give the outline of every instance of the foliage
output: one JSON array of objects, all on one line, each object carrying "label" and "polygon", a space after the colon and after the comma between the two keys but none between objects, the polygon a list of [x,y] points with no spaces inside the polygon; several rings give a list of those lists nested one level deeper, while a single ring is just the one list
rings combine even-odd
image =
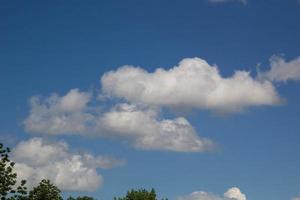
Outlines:
[{"label": "foliage", "polygon": [[135,190],[133,189],[130,191],[128,191],[125,197],[114,198],[114,200],[157,200],[156,193],[154,189],[151,189],[151,191],[148,191],[144,189]]},{"label": "foliage", "polygon": [[15,162],[10,161],[9,156],[10,150],[9,148],[5,148],[1,142],[0,145],[0,154],[1,158],[0,163],[0,194],[1,200],[16,200],[14,199],[20,200],[25,199],[27,193],[27,189],[25,185],[27,181],[23,180],[22,180],[19,186],[17,186],[17,175],[14,171]]},{"label": "foliage", "polygon": [[45,179],[41,181],[38,186],[33,188],[29,193],[29,200],[63,200],[60,193],[62,192],[54,185],[49,181],[51,180],[45,180]]}]

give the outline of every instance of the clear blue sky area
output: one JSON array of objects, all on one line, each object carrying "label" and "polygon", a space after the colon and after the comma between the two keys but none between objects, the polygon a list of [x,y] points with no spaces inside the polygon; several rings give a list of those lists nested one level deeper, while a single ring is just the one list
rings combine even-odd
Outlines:
[{"label": "clear blue sky area", "polygon": [[[141,67],[150,72],[160,67],[167,69],[171,68],[184,58],[200,57],[212,65],[216,63],[223,77],[229,77],[237,70],[248,70],[255,78],[257,64],[264,71],[269,70],[269,60],[272,55],[283,55],[287,62],[300,56],[300,3],[296,0],[248,0],[246,4],[235,1],[220,3],[212,3],[207,0],[121,0],[117,1],[71,0],[28,1],[0,0],[0,139],[13,148],[18,142],[40,135],[26,132],[23,122],[30,112],[29,99],[35,95],[48,96],[54,92],[62,96],[74,87],[84,91],[101,91],[100,77],[106,72],[127,64]],[[100,199],[109,199],[124,194],[128,189],[144,187],[148,189],[154,187],[161,197],[167,197],[172,200],[179,196],[202,190],[221,195],[229,188],[235,186],[240,188],[249,200],[289,200],[300,195],[300,104],[300,83],[296,81],[289,81],[282,83],[274,83],[277,91],[285,101],[283,105],[254,107],[248,108],[244,112],[221,116],[205,110],[197,110],[185,115],[200,135],[214,140],[220,146],[216,152],[187,153],[155,150],[153,151],[136,149],[118,139],[101,137],[97,138],[67,135],[48,136],[50,140],[65,140],[73,151],[88,151],[95,155],[100,154],[108,155],[127,160],[125,165],[110,169],[98,169],[104,178],[103,186],[93,192],[64,192],[65,195],[73,194],[94,196]]]}]

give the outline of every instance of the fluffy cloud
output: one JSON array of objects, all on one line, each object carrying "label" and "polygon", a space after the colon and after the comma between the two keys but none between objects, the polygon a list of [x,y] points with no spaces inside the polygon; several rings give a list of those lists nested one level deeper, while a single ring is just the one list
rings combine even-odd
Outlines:
[{"label": "fluffy cloud", "polygon": [[239,188],[234,187],[232,188],[231,188],[227,191],[224,193],[223,197],[221,197],[217,195],[203,191],[197,191],[185,196],[177,198],[177,200],[246,200],[246,198],[245,194],[242,193]]},{"label": "fluffy cloud", "polygon": [[[88,106],[91,97],[87,93],[81,92],[77,89],[73,89],[65,95],[61,97],[56,94],[54,94],[47,98],[42,99],[34,96],[31,101],[31,110],[29,115],[25,121],[25,127],[27,131],[42,134],[78,134],[83,135],[92,134],[96,136],[112,136],[121,138],[129,141],[138,149],[179,151],[184,152],[198,152],[207,151],[213,149],[214,145],[210,140],[200,138],[192,126],[186,119],[181,117],[173,119],[164,119],[160,120],[160,114],[159,110],[146,106],[141,106],[129,104],[119,104],[115,106],[107,112],[98,112],[96,108]],[[71,105],[62,103],[69,101]]]},{"label": "fluffy cloud", "polygon": [[296,197],[291,200],[300,200],[300,197]]},{"label": "fluffy cloud", "polygon": [[[259,73],[258,78],[251,77],[250,73],[245,71],[236,71],[232,76],[222,77],[216,65],[209,65],[205,60],[198,58],[188,58],[182,60],[179,65],[167,70],[160,68],[151,73],[141,68],[130,66],[124,66],[114,71],[110,71],[104,74],[101,79],[102,87],[102,94],[109,97],[123,99],[130,103],[117,104],[107,111],[100,110],[101,102],[91,103],[94,97],[88,92],[82,92],[77,89],[73,89],[63,96],[53,94],[46,98],[32,97],[30,103],[31,108],[29,116],[24,121],[26,131],[36,133],[52,135],[63,134],[76,134],[83,135],[92,134],[98,136],[109,136],[117,137],[130,142],[135,148],[153,150],[164,150],[184,152],[201,152],[211,150],[215,146],[212,141],[199,137],[192,125],[184,117],[176,117],[172,119],[163,119],[162,107],[191,108],[206,109],[224,113],[233,112],[238,112],[249,106],[275,105],[281,101],[271,81],[276,80],[283,80],[278,78],[270,78],[279,68],[294,69],[298,64],[298,58],[287,65],[293,67],[283,67],[286,63],[279,58],[272,58],[270,72]],[[288,75],[286,79],[291,79],[292,75]]]},{"label": "fluffy cloud", "polygon": [[272,56],[270,60],[270,67],[271,67],[269,71],[261,73],[259,73],[259,77],[262,79],[268,79],[268,80],[280,82],[281,81],[296,80],[300,80],[300,57],[294,59],[288,62],[283,58],[278,56]]},{"label": "fluffy cloud", "polygon": [[181,197],[177,198],[177,200],[223,200],[222,198],[218,196],[207,192],[201,191],[197,191],[195,192],[194,192],[188,195]]},{"label": "fluffy cloud", "polygon": [[111,71],[104,74],[101,79],[103,92],[107,95],[113,97],[123,98],[131,102],[138,103],[142,103],[152,105],[174,107],[190,107],[214,110],[221,112],[236,112],[241,110],[246,107],[253,106],[273,105],[279,103],[280,99],[274,87],[270,81],[266,80],[257,80],[251,77],[249,72],[243,71],[237,71],[230,77],[222,77],[219,72],[217,66],[208,64],[205,60],[198,58],[188,58],[182,60],[179,65],[167,70],[160,68],[156,70],[152,73],[148,72],[141,68],[130,66],[124,66],[115,71]]},{"label": "fluffy cloud", "polygon": [[208,0],[209,2],[214,3],[221,3],[234,2],[238,2],[244,4],[244,5],[247,4],[247,0]]},{"label": "fluffy cloud", "polygon": [[224,197],[226,198],[240,200],[246,200],[246,195],[242,193],[241,192],[239,188],[235,187],[232,187],[234,188],[230,188],[227,192],[224,193]]},{"label": "fluffy cloud", "polygon": [[30,132],[37,132],[50,134],[71,133],[79,133],[84,132],[89,125],[94,119],[93,115],[86,112],[87,108],[87,103],[91,100],[91,95],[85,92],[81,92],[77,89],[71,89],[65,96],[61,97],[56,94],[52,94],[51,96],[47,98],[42,101],[39,97],[32,97],[30,101],[31,111],[30,109],[30,114],[26,120],[24,121],[25,125],[25,129]]},{"label": "fluffy cloud", "polygon": [[110,111],[104,114],[101,120],[104,127],[109,131],[122,136],[132,137],[133,142],[135,147],[143,149],[156,149],[176,151],[187,152],[199,152],[211,150],[214,146],[213,142],[207,139],[200,138],[196,133],[194,129],[186,119],[181,117],[170,120],[158,120],[158,113],[155,109],[141,108],[135,105],[124,104],[120,104]]},{"label": "fluffy cloud", "polygon": [[43,179],[49,179],[61,189],[63,190],[80,191],[92,191],[98,188],[102,184],[103,180],[102,176],[97,172],[97,168],[101,168],[105,169],[124,164],[124,160],[118,160],[113,158],[101,156],[94,156],[88,153],[80,154],[70,152],[68,146],[65,142],[49,143],[40,138],[33,138],[29,140],[20,142],[13,151],[13,159],[16,163],[16,170],[19,179],[26,179],[29,186],[31,187],[38,184],[39,181]]}]

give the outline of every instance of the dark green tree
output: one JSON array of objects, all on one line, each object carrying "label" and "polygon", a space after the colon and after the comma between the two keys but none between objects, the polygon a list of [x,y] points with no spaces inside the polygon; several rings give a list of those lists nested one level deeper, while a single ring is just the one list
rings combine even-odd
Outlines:
[{"label": "dark green tree", "polygon": [[[133,190],[128,191],[125,197],[121,197],[117,198],[115,196],[114,200],[157,200],[157,196],[155,190],[153,189],[149,190],[151,191],[144,190],[146,189],[141,189],[137,190],[131,189]],[[167,200],[166,198],[165,200]]]},{"label": "dark green tree", "polygon": [[27,181],[23,180],[21,181],[20,185],[17,185],[17,175],[14,171],[15,162],[10,161],[9,156],[10,150],[9,148],[5,148],[1,142],[0,145],[0,154],[1,158],[0,163],[0,196],[1,200],[21,200],[26,199],[27,189],[25,185]]},{"label": "dark green tree", "polygon": [[49,181],[51,180],[45,180],[45,179],[41,181],[38,186],[33,188],[29,193],[29,200],[63,200],[63,198],[61,196],[61,191],[54,185]]}]

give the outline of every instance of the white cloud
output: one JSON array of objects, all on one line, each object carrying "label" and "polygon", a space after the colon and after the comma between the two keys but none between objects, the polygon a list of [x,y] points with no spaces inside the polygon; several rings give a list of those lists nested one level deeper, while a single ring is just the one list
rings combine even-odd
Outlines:
[{"label": "white cloud", "polygon": [[223,3],[234,2],[238,2],[244,4],[244,5],[247,4],[247,0],[208,0],[209,2],[214,3]]},{"label": "white cloud", "polygon": [[181,117],[170,120],[168,119],[158,120],[158,114],[157,110],[148,108],[140,108],[139,106],[126,104],[119,104],[109,112],[104,114],[101,120],[104,128],[111,132],[120,136],[131,137],[134,145],[136,148],[145,149],[155,149],[186,152],[199,152],[211,150],[214,148],[213,142],[207,139],[203,139],[199,137],[194,129],[186,119]]},{"label": "white cloud", "polygon": [[194,192],[188,195],[181,197],[177,198],[177,200],[223,200],[222,198],[218,196],[211,193],[206,192],[202,191],[198,191]]},{"label": "white cloud", "polygon": [[[198,58],[188,58],[182,60],[179,65],[167,70],[160,68],[151,73],[141,68],[130,66],[124,66],[114,71],[110,71],[104,74],[101,79],[103,94],[110,97],[124,99],[130,103],[118,104],[107,111],[99,110],[101,102],[91,103],[94,97],[88,92],[82,92],[77,89],[73,89],[63,96],[53,94],[46,98],[32,97],[30,103],[31,108],[29,116],[24,121],[26,131],[36,133],[52,135],[65,134],[92,135],[121,138],[122,140],[129,141],[135,148],[153,150],[164,150],[184,152],[201,152],[211,150],[215,146],[211,140],[201,138],[186,118],[178,117],[171,119],[164,119],[161,107],[191,108],[206,109],[224,113],[233,112],[238,112],[248,107],[279,104],[281,100],[270,79],[262,78],[263,74],[267,77],[270,73],[261,73],[255,78],[251,77],[250,73],[245,71],[236,71],[232,76],[222,77],[216,65],[209,65],[205,60]],[[285,63],[278,58],[272,61],[272,69],[280,63]],[[289,63],[298,63],[297,59]]]},{"label": "white cloud", "polygon": [[49,97],[43,100],[36,96],[31,98],[30,103],[31,109],[29,115],[24,122],[26,130],[30,132],[37,132],[50,134],[71,133],[80,133],[86,131],[88,126],[92,123],[94,119],[93,115],[87,112],[87,105],[91,98],[90,94],[85,92],[81,92],[77,89],[71,89],[66,95],[61,97],[56,94],[53,94]]},{"label": "white cloud", "polygon": [[[128,140],[135,148],[142,149],[178,151],[187,152],[199,152],[211,150],[214,146],[210,140],[200,138],[192,126],[186,119],[181,117],[173,119],[165,119],[159,120],[160,114],[159,110],[145,106],[141,106],[126,104],[119,104],[115,106],[110,110],[106,112],[95,112],[96,108],[87,105],[91,99],[87,94],[76,89],[73,89],[64,96],[60,97],[56,93],[47,98],[42,99],[34,96],[31,101],[31,110],[29,115],[25,121],[25,127],[27,131],[42,134],[73,134],[103,136],[111,136],[118,137],[124,140]],[[62,106],[65,99],[71,102],[71,106]],[[85,99],[80,103],[75,103],[71,97],[78,99]]]},{"label": "white cloud", "polygon": [[141,68],[130,66],[124,66],[115,71],[109,71],[102,76],[101,80],[103,92],[107,95],[113,97],[123,98],[131,102],[138,103],[142,103],[152,105],[174,107],[190,107],[213,110],[221,112],[237,112],[246,107],[253,106],[273,105],[280,103],[280,99],[274,87],[270,81],[264,80],[259,81],[251,77],[249,72],[243,71],[237,71],[230,77],[222,77],[219,72],[217,66],[208,64],[205,60],[198,58],[188,58],[182,60],[179,65],[167,70],[161,68],[157,69],[152,73],[148,72]]},{"label": "white cloud", "polygon": [[300,197],[296,197],[291,200],[300,200]]},{"label": "white cloud", "polygon": [[239,188],[234,187],[230,189],[224,193],[223,197],[210,193],[203,191],[197,191],[190,194],[182,197],[178,197],[177,200],[246,200],[246,198],[245,194],[242,193]]},{"label": "white cloud", "polygon": [[85,92],[81,92],[77,89],[73,89],[68,92],[68,93],[57,102],[60,109],[60,110],[68,112],[72,112],[79,111],[85,109],[87,104],[90,100],[91,96],[90,94]]},{"label": "white cloud", "polygon": [[300,80],[300,57],[299,57],[287,62],[285,59],[279,56],[272,56],[270,59],[270,70],[266,72],[260,73],[258,75],[260,79],[267,79],[272,81],[276,81],[278,82],[283,81],[283,82],[291,80],[296,80],[294,81]]},{"label": "white cloud", "polygon": [[40,138],[33,138],[29,140],[20,142],[13,151],[13,159],[16,163],[16,171],[18,175],[18,179],[27,179],[27,184],[31,187],[36,185],[43,179],[49,179],[62,190],[81,191],[92,191],[101,186],[103,179],[101,175],[97,172],[97,168],[101,168],[105,169],[124,164],[124,160],[118,160],[113,158],[100,156],[94,156],[88,153],[79,154],[70,152],[68,146],[65,142],[49,143]]},{"label": "white cloud", "polygon": [[224,193],[224,197],[226,198],[240,200],[246,200],[246,195],[241,192],[239,188],[235,187],[232,188],[231,188],[226,192]]}]

